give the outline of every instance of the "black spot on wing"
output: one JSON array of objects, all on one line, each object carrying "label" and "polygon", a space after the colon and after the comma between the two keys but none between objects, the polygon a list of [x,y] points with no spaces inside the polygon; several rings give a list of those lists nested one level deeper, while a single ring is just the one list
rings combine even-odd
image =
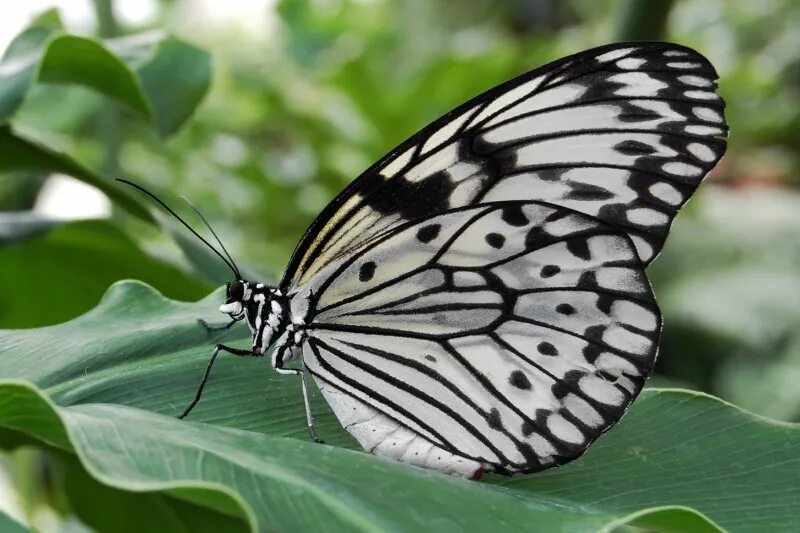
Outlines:
[{"label": "black spot on wing", "polygon": [[576,284],[576,287],[582,290],[593,290],[598,288],[598,285],[596,277],[596,274],[593,270],[582,273]]},{"label": "black spot on wing", "polygon": [[531,390],[532,386],[530,382],[523,372],[519,370],[514,370],[509,376],[509,383],[513,386],[519,389],[526,390]]},{"label": "black spot on wing", "polygon": [[541,270],[540,275],[544,278],[548,278],[557,274],[562,270],[556,265],[545,265]]},{"label": "black spot on wing", "polygon": [[441,224],[431,224],[423,227],[419,229],[416,236],[419,241],[423,243],[428,243],[435,239],[439,235],[441,228]]},{"label": "black spot on wing", "polygon": [[397,214],[408,220],[426,216],[444,211],[449,208],[449,197],[455,187],[446,172],[437,172],[416,182],[412,182],[403,177],[398,177],[385,181],[375,180],[372,190],[366,190],[362,192],[365,198],[364,203],[381,214]]},{"label": "black spot on wing", "polygon": [[505,242],[505,237],[498,233],[490,233],[485,236],[486,242],[492,247],[496,249],[502,248]]},{"label": "black spot on wing", "polygon": [[502,220],[508,224],[514,226],[519,227],[527,225],[529,222],[520,205],[511,205],[503,208],[501,215]]},{"label": "black spot on wing", "polygon": [[544,341],[540,342],[537,348],[540,353],[544,355],[553,356],[557,356],[558,352],[555,346],[548,342]]},{"label": "black spot on wing", "polygon": [[569,316],[575,313],[575,309],[572,305],[565,303],[561,303],[556,306],[556,312],[563,315]]},{"label": "black spot on wing", "polygon": [[599,343],[603,343],[602,337],[606,330],[606,326],[600,324],[587,327],[583,333],[583,337],[592,341]]},{"label": "black spot on wing", "polygon": [[504,428],[500,414],[497,408],[492,408],[486,418],[488,426],[501,432]]},{"label": "black spot on wing", "polygon": [[589,249],[587,240],[583,239],[571,239],[567,241],[567,248],[574,256],[584,260],[589,260],[591,256]]},{"label": "black spot on wing", "polygon": [[657,151],[656,149],[649,144],[634,140],[629,139],[619,143],[613,147],[615,151],[624,155],[637,156],[650,155]]},{"label": "black spot on wing", "polygon": [[554,182],[561,181],[563,175],[568,169],[556,168],[550,169],[540,169],[536,171],[536,175],[543,181],[550,181]]},{"label": "black spot on wing", "polygon": [[604,188],[599,186],[580,182],[568,182],[570,189],[565,198],[570,200],[587,201],[596,201],[609,200],[615,197],[615,193],[611,192]]},{"label": "black spot on wing", "polygon": [[525,249],[534,249],[537,245],[542,239],[547,237],[547,235],[544,231],[540,225],[534,225],[527,233],[525,239]]},{"label": "black spot on wing", "polygon": [[368,261],[361,265],[359,272],[359,281],[365,282],[371,280],[374,275],[376,268],[376,263],[372,261]]},{"label": "black spot on wing", "polygon": [[616,118],[621,122],[628,123],[647,122],[660,119],[662,115],[653,110],[627,103],[620,104],[621,111]]}]

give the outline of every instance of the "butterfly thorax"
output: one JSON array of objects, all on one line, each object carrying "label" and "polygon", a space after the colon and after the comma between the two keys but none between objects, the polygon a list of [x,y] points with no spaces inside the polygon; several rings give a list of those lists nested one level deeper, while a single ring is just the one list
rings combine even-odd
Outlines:
[{"label": "butterfly thorax", "polygon": [[276,341],[291,323],[291,319],[287,297],[278,289],[273,288],[261,283],[252,283],[247,286],[244,297],[244,307],[245,319],[251,331],[253,348],[255,353],[265,353],[270,346]]},{"label": "butterfly thorax", "polygon": [[297,347],[301,344],[305,336],[305,317],[293,316],[290,300],[280,289],[268,287],[263,284],[254,284],[245,306],[245,317],[252,334],[253,353],[264,354],[271,348],[279,358],[292,358],[299,354]]}]

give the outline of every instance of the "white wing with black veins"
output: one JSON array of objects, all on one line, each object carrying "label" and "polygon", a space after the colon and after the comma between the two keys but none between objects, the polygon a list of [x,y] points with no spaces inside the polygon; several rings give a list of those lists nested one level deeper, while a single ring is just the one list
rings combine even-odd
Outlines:
[{"label": "white wing with black veins", "polygon": [[[332,402],[337,415],[366,448],[415,464],[409,448],[427,444],[426,461],[451,461],[438,469],[469,475],[479,466],[501,472],[532,472],[576,458],[599,435],[619,419],[643,385],[655,361],[661,317],[643,271],[643,265],[629,236],[608,223],[563,207],[540,202],[498,202],[452,210],[397,227],[351,255],[334,260],[296,294],[295,300],[310,298],[313,314],[303,355],[305,365],[324,388],[356,401]],[[366,426],[352,421],[351,405],[374,417]],[[463,460],[472,470],[457,470]]]},{"label": "white wing with black veins", "polygon": [[504,200],[538,200],[564,206],[592,216],[630,235],[640,259],[647,265],[661,249],[673,217],[724,152],[727,127],[723,115],[724,104],[716,92],[716,71],[704,57],[689,48],[663,43],[631,43],[606,46],[581,53],[530,72],[493,89],[454,110],[421,131],[362,174],[319,216],[297,248],[282,286],[305,284],[334,259],[347,255],[384,232],[408,221],[460,207]]}]

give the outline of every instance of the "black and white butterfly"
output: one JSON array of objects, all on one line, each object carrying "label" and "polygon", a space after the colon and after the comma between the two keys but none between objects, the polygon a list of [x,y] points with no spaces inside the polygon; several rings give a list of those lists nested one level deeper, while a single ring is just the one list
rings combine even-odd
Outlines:
[{"label": "black and white butterfly", "polygon": [[[196,404],[219,350],[243,356],[270,356],[275,371],[300,376],[312,438],[316,439],[304,379],[311,374],[341,423],[368,452],[467,478],[488,470],[503,473],[534,472],[573,460],[624,414],[654,367],[662,319],[644,270],[662,248],[672,219],[724,152],[727,129],[711,63],[692,49],[665,43],[626,43],[591,49],[524,74],[461,105],[406,141],[352,182],[317,218],[301,240],[278,287],[242,279],[230,255],[217,252],[235,272],[221,311],[251,327],[253,343],[249,351],[217,344],[197,396],[182,417]],[[285,368],[286,360],[301,356],[302,368]]]}]

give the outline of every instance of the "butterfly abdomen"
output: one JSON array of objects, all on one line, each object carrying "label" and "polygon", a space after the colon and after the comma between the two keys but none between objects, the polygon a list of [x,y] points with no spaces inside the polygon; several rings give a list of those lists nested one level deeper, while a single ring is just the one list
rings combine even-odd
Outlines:
[{"label": "butterfly abdomen", "polygon": [[367,452],[424,468],[430,468],[459,477],[474,478],[485,470],[486,466],[476,461],[456,455],[432,443],[393,419],[351,396],[320,380],[316,380],[320,390],[342,425],[359,443]]}]

